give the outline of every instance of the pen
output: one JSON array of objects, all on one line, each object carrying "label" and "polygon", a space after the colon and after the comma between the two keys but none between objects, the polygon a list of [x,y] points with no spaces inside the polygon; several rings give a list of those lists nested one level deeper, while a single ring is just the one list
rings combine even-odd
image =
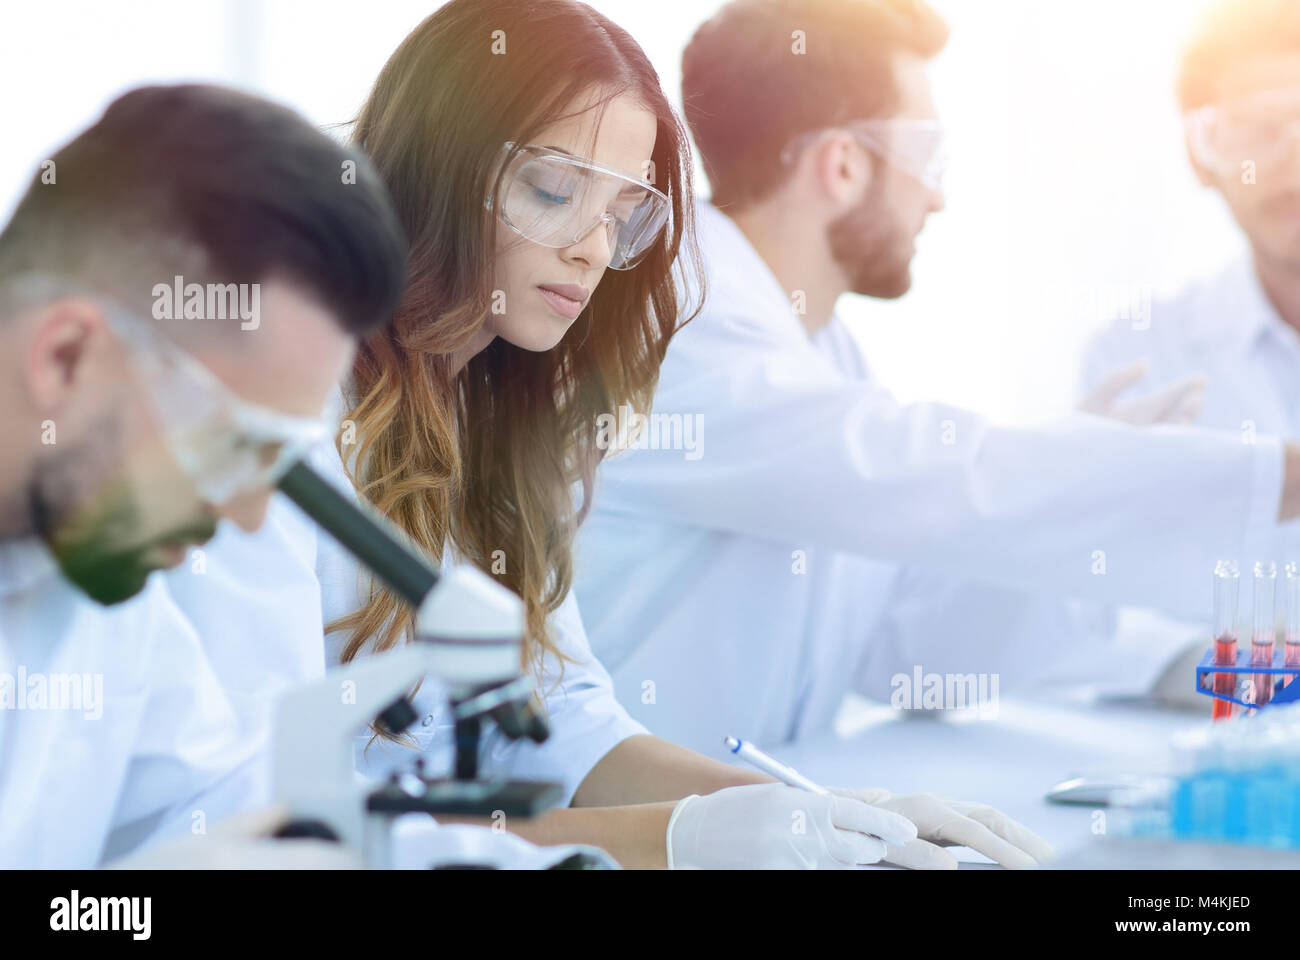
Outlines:
[{"label": "pen", "polygon": [[[744,760],[759,770],[772,776],[786,785],[820,795],[832,795],[830,791],[777,760],[750,743],[730,736],[724,738],[724,744],[731,753]],[[866,834],[884,843],[884,839],[875,834]]]},{"label": "pen", "polygon": [[750,743],[731,737],[726,737],[723,742],[729,751],[761,771],[790,786],[821,795],[829,795],[830,791],[810,780],[793,769],[772,757]]}]

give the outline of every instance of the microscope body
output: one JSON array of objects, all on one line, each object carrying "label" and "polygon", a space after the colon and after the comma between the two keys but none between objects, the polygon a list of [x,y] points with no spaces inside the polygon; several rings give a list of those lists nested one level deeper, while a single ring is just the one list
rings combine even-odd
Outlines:
[{"label": "microscope body", "polygon": [[[484,722],[495,722],[511,739],[545,740],[548,730],[537,705],[532,684],[522,669],[523,606],[518,596],[469,565],[442,571],[416,609],[416,640],[397,649],[361,659],[329,673],[323,679],[286,695],[279,705],[273,745],[273,779],[276,799],[289,805],[294,821],[316,823],[362,852],[368,867],[388,867],[393,820],[410,812],[489,817],[535,815],[560,800],[560,784],[477,778],[478,737]],[[356,737],[376,721],[398,734],[416,719],[406,695],[426,676],[437,677],[448,689],[456,724],[456,768],[450,778],[425,777],[422,763],[378,786],[355,771]]]}]

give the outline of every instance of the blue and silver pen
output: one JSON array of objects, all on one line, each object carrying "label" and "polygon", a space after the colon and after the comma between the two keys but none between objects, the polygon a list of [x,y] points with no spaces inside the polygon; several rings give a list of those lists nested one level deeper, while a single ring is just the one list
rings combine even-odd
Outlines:
[{"label": "blue and silver pen", "polygon": [[[724,745],[734,755],[744,760],[757,769],[775,778],[786,785],[819,795],[834,796],[832,792],[804,776],[789,766],[777,760],[750,743],[730,736],[724,738]],[[883,843],[888,843],[883,837],[873,833],[867,834]],[[905,843],[906,839],[898,842]],[[888,816],[897,816],[892,813]],[[915,836],[915,831],[910,835]]]},{"label": "blue and silver pen", "polygon": [[[757,769],[773,777],[789,786],[819,795],[832,795],[830,791],[804,776],[789,766],[782,763],[750,743],[730,736],[724,738],[724,744],[731,753],[746,761]],[[884,839],[876,834],[866,834],[884,843]]]},{"label": "blue and silver pen", "polygon": [[830,791],[805,777],[793,769],[772,757],[750,743],[731,737],[726,737],[723,742],[729,751],[761,771],[790,786],[820,795],[829,795]]}]

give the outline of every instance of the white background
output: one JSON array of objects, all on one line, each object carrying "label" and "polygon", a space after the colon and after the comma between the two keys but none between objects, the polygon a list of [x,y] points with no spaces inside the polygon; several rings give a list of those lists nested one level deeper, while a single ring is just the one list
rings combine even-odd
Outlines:
[{"label": "white background", "polygon": [[[903,399],[940,399],[964,404],[1006,420],[1034,419],[1069,405],[1080,347],[1110,304],[1166,289],[1223,261],[1240,243],[1220,202],[1197,186],[1185,162],[1173,92],[1177,52],[1202,0],[933,0],[953,28],[952,41],[933,69],[936,95],[949,130],[948,210],[932,219],[920,241],[913,293],[893,304],[857,299],[843,306],[876,371]],[[120,92],[145,82],[202,79],[242,87],[292,105],[320,125],[351,119],[384,61],[406,33],[438,5],[432,0],[183,0],[46,0],[42,4],[0,0],[0,217],[6,217],[39,162],[88,123]],[[679,100],[679,54],[697,25],[721,5],[719,0],[597,0],[591,4],[628,29],[647,49],[672,100]]]}]

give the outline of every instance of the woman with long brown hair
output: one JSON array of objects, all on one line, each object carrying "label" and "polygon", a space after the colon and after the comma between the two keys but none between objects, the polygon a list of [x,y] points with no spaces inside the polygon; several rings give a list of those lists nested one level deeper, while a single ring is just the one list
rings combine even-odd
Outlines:
[{"label": "woman with long brown hair", "polygon": [[[886,857],[885,842],[909,845],[910,863],[923,862],[915,827],[906,817],[847,796],[804,792],[650,736],[617,705],[605,670],[591,657],[571,592],[574,533],[595,491],[596,469],[608,446],[602,419],[627,407],[648,412],[667,343],[697,300],[698,257],[691,236],[691,161],[687,138],[644,53],[626,32],[585,5],[571,0],[452,0],[413,30],[384,67],[352,133],[387,183],[411,244],[407,293],[386,331],[364,342],[346,390],[339,460],[362,498],[391,518],[426,554],[449,563],[473,563],[521,596],[526,612],[525,665],[545,695],[554,735],[540,747],[486,743],[483,766],[565,782],[567,807],[507,827],[536,843],[581,842],[603,847],[628,866],[849,866]],[[338,663],[384,651],[411,638],[411,614],[392,593],[325,548],[318,564],[330,633],[326,647]],[[421,689],[429,713],[413,735],[422,751],[447,750],[451,741],[436,691]],[[367,752],[367,767],[406,747],[381,740]],[[790,829],[797,811],[806,829]]]},{"label": "woman with long brown hair", "polygon": [[[906,819],[851,799],[813,796],[652,737],[617,705],[604,670],[591,658],[572,595],[572,538],[592,495],[603,448],[600,415],[650,407],[660,361],[675,329],[689,318],[682,278],[700,275],[691,235],[691,159],[687,138],[645,54],[625,31],[583,4],[564,0],[452,0],[414,29],[384,67],[352,131],[386,181],[411,244],[407,291],[387,330],[364,343],[345,389],[339,460],[362,497],[388,516],[430,557],[475,564],[521,596],[526,610],[525,668],[536,678],[551,720],[552,738],[539,747],[485,740],[483,769],[564,782],[569,807],[508,826],[535,843],[582,842],[603,847],[628,866],[872,863],[886,853],[879,835],[901,843],[916,835]],[[343,664],[409,640],[412,615],[395,596],[322,539],[318,562],[331,658]],[[433,753],[450,749],[436,684],[427,680],[416,699],[427,721],[413,729],[416,747]],[[379,739],[364,753],[370,769],[410,747]],[[789,820],[794,809],[807,810],[811,829],[792,838]]]}]

